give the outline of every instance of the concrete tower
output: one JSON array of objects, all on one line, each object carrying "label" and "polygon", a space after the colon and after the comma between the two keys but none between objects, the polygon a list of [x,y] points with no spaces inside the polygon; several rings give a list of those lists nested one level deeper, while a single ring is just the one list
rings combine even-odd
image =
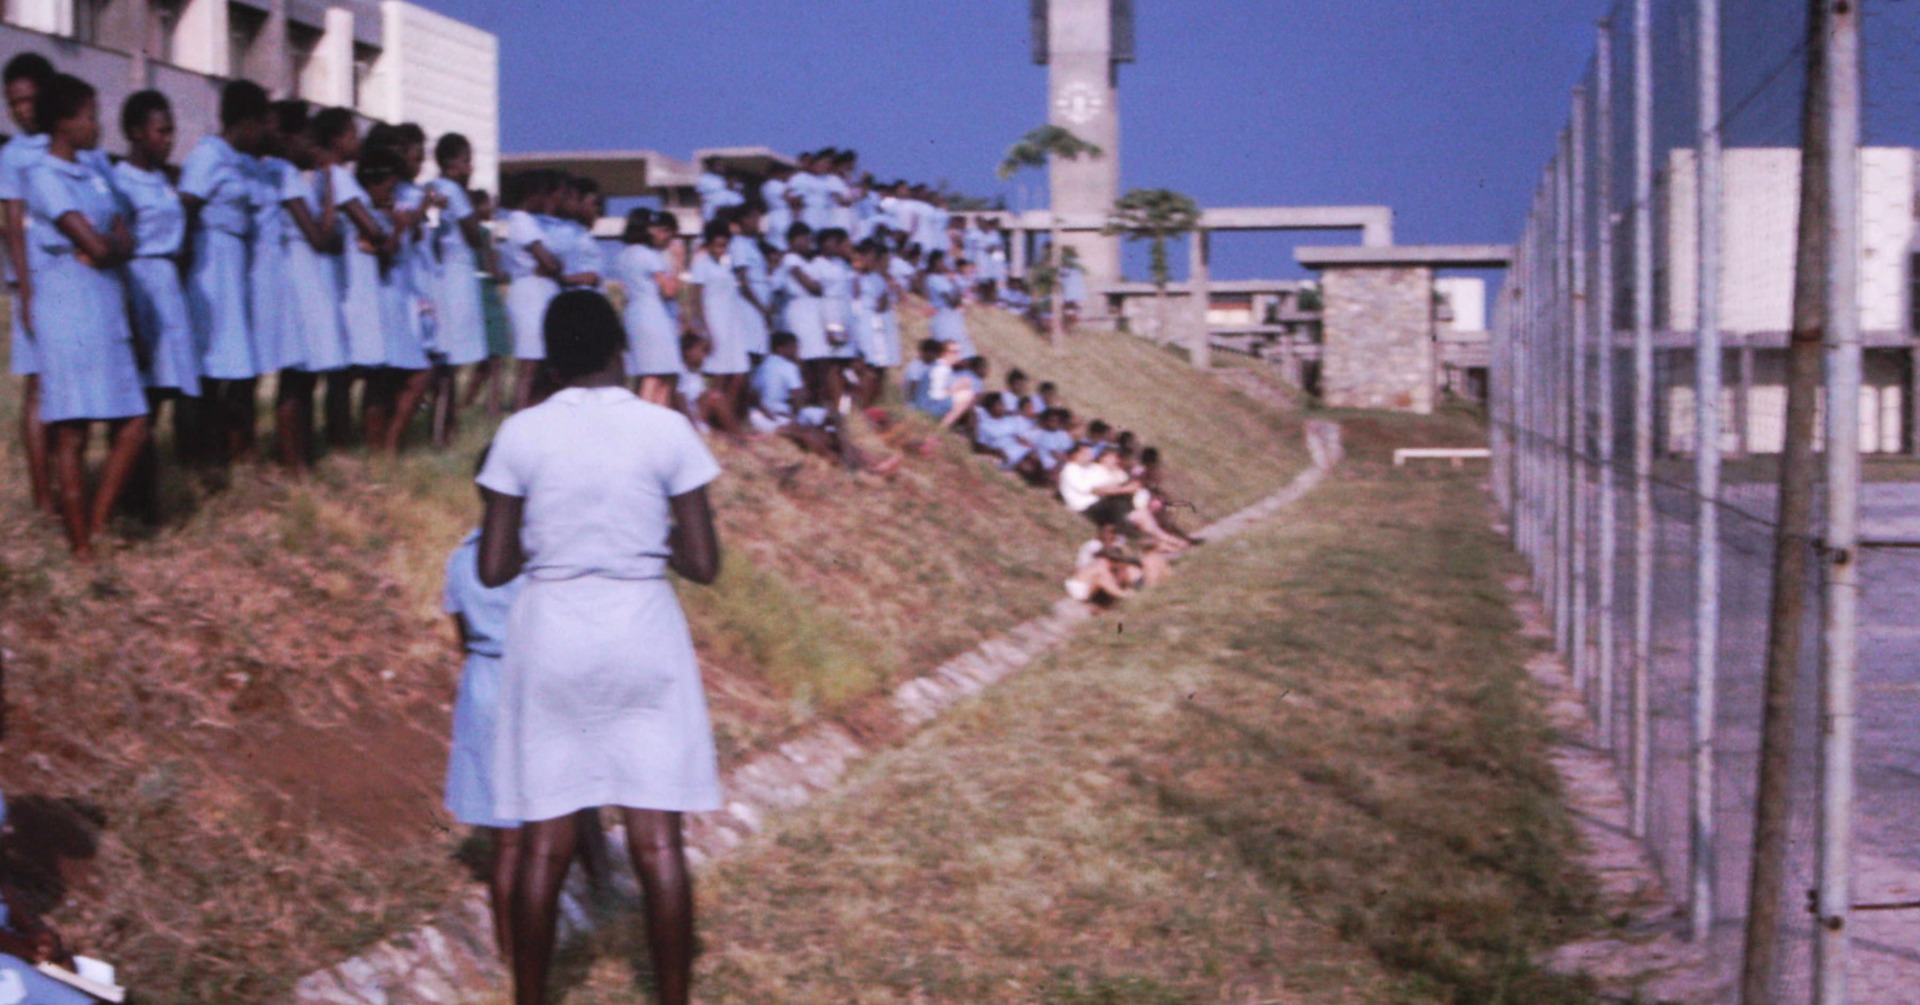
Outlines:
[{"label": "concrete tower", "polygon": [[[1103,157],[1053,161],[1050,167],[1050,201],[1052,209],[1071,225],[1098,225],[1119,195],[1120,138],[1117,81],[1119,63],[1133,61],[1133,0],[1032,0],[1034,60],[1049,68],[1048,121],[1101,148]],[[1077,250],[1091,286],[1097,288],[1120,279],[1120,240],[1094,232],[1082,231],[1068,235],[1064,241]]]}]

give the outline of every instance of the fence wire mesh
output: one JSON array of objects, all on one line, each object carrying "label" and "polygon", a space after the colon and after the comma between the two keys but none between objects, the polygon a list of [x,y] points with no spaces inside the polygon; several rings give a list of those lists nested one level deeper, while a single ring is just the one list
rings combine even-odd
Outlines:
[{"label": "fence wire mesh", "polygon": [[[1724,1002],[1736,1000],[1752,853],[1777,514],[1778,458],[1786,438],[1786,350],[1792,319],[1810,38],[1808,0],[1619,0],[1605,19],[1517,241],[1512,276],[1494,311],[1493,401],[1496,490],[1554,621],[1555,636],[1630,790],[1635,822],[1691,935],[1705,943]],[[1920,172],[1920,0],[1868,0],[1861,6],[1864,133],[1860,155],[1860,316],[1864,346],[1859,443],[1869,483],[1863,493],[1856,788],[1850,1002],[1893,1004],[1920,999],[1920,909],[1920,850],[1920,491],[1915,324],[1920,288],[1915,220]],[[1818,562],[1804,590],[1806,638],[1794,692],[1785,921],[1775,1001],[1813,1001],[1815,924],[1807,899],[1816,882],[1821,769],[1820,668],[1822,589]]]}]

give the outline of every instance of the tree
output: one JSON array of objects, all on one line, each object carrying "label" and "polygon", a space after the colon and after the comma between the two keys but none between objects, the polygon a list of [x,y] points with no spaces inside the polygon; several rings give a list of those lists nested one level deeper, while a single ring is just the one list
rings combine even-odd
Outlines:
[{"label": "tree", "polygon": [[[996,173],[1004,181],[1023,170],[1046,168],[1053,158],[1076,160],[1082,156],[1097,158],[1103,156],[1102,149],[1060,126],[1049,124],[1030,130],[1008,149]],[[1057,351],[1064,348],[1064,305],[1054,302],[1049,312],[1052,346]],[[1052,260],[1061,247],[1061,231],[1057,215],[1053,214],[1050,207],[1048,267],[1057,272]]]},{"label": "tree", "polygon": [[[1133,189],[1118,199],[1110,210],[1105,233],[1125,236],[1128,240],[1147,240],[1150,245],[1150,274],[1156,289],[1156,305],[1161,337],[1165,339],[1168,328],[1167,287],[1172,278],[1166,248],[1168,240],[1193,233],[1199,226],[1201,210],[1192,197],[1167,189]],[[1204,305],[1196,304],[1195,309],[1202,320],[1196,338],[1206,339]]]}]

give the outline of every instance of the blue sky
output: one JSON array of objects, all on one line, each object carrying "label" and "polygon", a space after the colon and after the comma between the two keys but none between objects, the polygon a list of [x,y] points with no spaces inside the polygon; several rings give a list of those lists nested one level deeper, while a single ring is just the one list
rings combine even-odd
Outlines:
[{"label": "blue sky", "polygon": [[[1123,186],[1178,188],[1207,205],[1384,203],[1394,208],[1400,243],[1470,243],[1511,241],[1589,55],[1605,0],[1138,0],[1138,62],[1121,70]],[[855,147],[877,175],[948,181],[963,191],[1020,195],[992,174],[1006,145],[1045,117],[1045,70],[1030,61],[1026,2],[1015,0],[931,4],[888,0],[705,0],[672,4],[594,0],[537,5],[519,0],[427,0],[427,5],[495,32],[501,40],[503,146],[507,151],[654,148],[680,157],[701,146],[762,144],[789,151],[826,145]],[[1288,274],[1290,237],[1222,239],[1215,268],[1224,278]]]}]

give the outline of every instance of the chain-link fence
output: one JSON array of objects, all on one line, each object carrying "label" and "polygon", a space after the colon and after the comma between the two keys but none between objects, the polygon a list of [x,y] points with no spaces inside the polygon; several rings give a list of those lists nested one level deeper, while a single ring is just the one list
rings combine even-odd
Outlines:
[{"label": "chain-link fence", "polygon": [[[1830,54],[1834,22],[1811,22],[1809,0],[1619,0],[1606,20],[1526,219],[1507,287],[1495,307],[1492,377],[1496,486],[1578,683],[1630,790],[1635,833],[1645,839],[1691,936],[1707,945],[1725,1002],[1737,1000],[1753,853],[1778,506],[1779,457],[1787,440],[1787,357],[1794,321],[1810,54]],[[1793,690],[1781,944],[1774,1001],[1920,1002],[1920,811],[1920,477],[1915,326],[1920,290],[1915,222],[1920,155],[1920,0],[1867,0],[1855,9],[1861,27],[1857,224],[1831,246],[1855,248],[1859,356],[1828,355],[1830,378],[1858,390],[1858,444],[1830,438],[1820,397],[1821,448],[1858,446],[1868,484],[1858,497],[1861,549],[1838,548],[1826,515],[1796,531],[1816,555],[1801,591],[1805,642]],[[1827,882],[1854,910],[1810,909],[1823,865],[1844,859],[1851,884]],[[1859,697],[1853,737],[1833,727],[1846,719],[1842,691]],[[1843,585],[1858,576],[1858,618],[1848,616]],[[1846,95],[1816,89],[1818,107],[1846,109]]]}]

